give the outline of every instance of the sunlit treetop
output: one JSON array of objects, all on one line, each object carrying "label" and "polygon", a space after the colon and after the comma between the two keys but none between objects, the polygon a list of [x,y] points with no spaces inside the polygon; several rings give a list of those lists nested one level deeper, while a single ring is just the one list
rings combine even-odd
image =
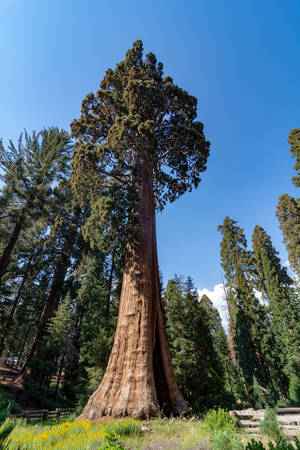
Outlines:
[{"label": "sunlit treetop", "polygon": [[293,157],[297,158],[296,159],[294,167],[297,173],[297,176],[292,177],[292,181],[295,186],[300,187],[300,128],[296,128],[296,129],[291,130],[288,140],[288,142],[290,145],[290,149]]},{"label": "sunlit treetop", "polygon": [[112,191],[122,193],[122,200],[131,198],[130,190],[136,192],[139,188],[137,173],[141,163],[149,170],[153,179],[153,188],[157,207],[162,209],[167,201],[172,201],[199,184],[201,172],[206,171],[206,164],[209,153],[209,142],[205,139],[202,123],[196,120],[197,114],[197,99],[175,85],[171,77],[163,77],[163,63],[158,63],[154,54],[150,53],[143,59],[143,46],[141,41],[136,41],[131,49],[127,51],[125,60],[121,61],[114,70],[108,68],[97,92],[88,94],[82,103],[81,116],[71,124],[72,134],[76,139],[76,146],[73,157],[73,188],[79,199],[90,199],[92,210],[106,208]]}]

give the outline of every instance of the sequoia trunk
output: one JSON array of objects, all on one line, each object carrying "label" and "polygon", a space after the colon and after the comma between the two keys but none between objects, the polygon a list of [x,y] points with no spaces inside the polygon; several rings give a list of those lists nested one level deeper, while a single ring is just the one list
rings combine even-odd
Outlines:
[{"label": "sequoia trunk", "polygon": [[142,166],[140,174],[140,188],[137,212],[139,223],[139,231],[134,242],[128,244],[116,332],[113,346],[105,374],[99,387],[90,398],[80,417],[91,421],[105,415],[117,417],[130,416],[136,418],[147,418],[156,415],[161,408],[167,413],[179,414],[188,412],[187,405],[177,387],[165,333],[163,312],[161,298],[157,256],[155,221],[155,208],[153,192],[151,171]]}]

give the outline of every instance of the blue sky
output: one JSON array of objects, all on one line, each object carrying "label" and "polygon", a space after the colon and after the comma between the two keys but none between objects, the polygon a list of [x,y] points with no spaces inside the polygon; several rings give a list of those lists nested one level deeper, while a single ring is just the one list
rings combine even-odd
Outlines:
[{"label": "blue sky", "polygon": [[270,235],[283,260],[287,259],[275,213],[278,196],[283,193],[297,194],[290,181],[294,171],[287,140],[290,129],[300,126],[300,0],[222,0],[158,1],[46,0],[1,0],[0,5],[0,136],[6,144],[10,138],[15,139],[24,128],[30,131],[53,125],[68,129],[71,121],[80,114],[81,101],[88,92],[95,91],[107,68],[112,67],[124,57],[126,51],[136,39],[143,39],[145,52],[152,51],[164,65],[165,74],[172,76],[177,84],[199,99],[199,119],[204,123],[206,136],[211,142],[211,154],[203,181],[195,192],[185,195],[158,215],[158,248],[160,265],[165,281],[176,273],[191,275],[199,289],[213,290],[222,280],[219,253],[220,238],[216,227],[228,215],[244,227],[249,242],[256,223],[263,226]]}]

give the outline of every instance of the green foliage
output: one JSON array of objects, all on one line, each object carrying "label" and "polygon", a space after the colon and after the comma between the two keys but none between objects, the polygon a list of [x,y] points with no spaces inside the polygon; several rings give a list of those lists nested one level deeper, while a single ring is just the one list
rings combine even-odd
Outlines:
[{"label": "green foliage", "polygon": [[257,441],[253,439],[251,439],[251,441],[247,443],[245,450],[265,450],[265,448],[262,442],[261,441]]},{"label": "green foliage", "polygon": [[260,409],[265,408],[267,401],[266,403],[266,399],[261,389],[255,376],[253,378],[253,394],[254,408],[256,409]]},{"label": "green foliage", "polygon": [[204,417],[204,431],[211,435],[212,435],[220,431],[225,431],[227,430],[233,432],[235,428],[234,420],[230,417],[229,413],[225,411],[221,408],[215,410],[210,410]]},{"label": "green foliage", "polygon": [[238,438],[234,432],[228,429],[224,429],[226,430],[216,432],[216,434],[212,436],[211,443],[211,449],[214,450],[243,450],[244,448],[243,444],[242,443]]},{"label": "green foliage", "polygon": [[174,368],[177,381],[181,391],[192,407],[195,412],[203,411],[220,404],[223,395],[225,391],[224,386],[224,374],[222,364],[215,350],[209,327],[209,319],[206,311],[199,302],[197,293],[190,278],[184,283],[182,279],[176,277],[175,280],[169,280],[164,296],[164,305],[166,320],[166,330],[172,358],[172,363]]},{"label": "green foliage", "polygon": [[291,359],[290,366],[290,374],[289,395],[290,399],[295,405],[300,405],[300,363],[299,358],[294,357]]},{"label": "green foliage", "polygon": [[296,159],[294,167],[297,173],[297,176],[293,177],[292,180],[293,184],[297,187],[300,187],[300,129],[298,128],[294,128],[296,129],[291,130],[289,135],[288,142],[290,145],[290,150],[292,154],[292,157],[295,157]]},{"label": "green foliage", "polygon": [[277,419],[277,409],[273,408],[267,408],[265,413],[264,418],[260,423],[259,427],[260,433],[274,439],[279,438],[282,434],[282,429],[279,427]]},{"label": "green foliage", "polygon": [[13,430],[15,426],[14,422],[6,420],[9,412],[10,410],[10,406],[6,407],[6,409],[4,409],[0,405],[0,450],[4,450],[9,448],[9,444],[7,440],[7,439]]},{"label": "green foliage", "polygon": [[275,443],[269,442],[268,447],[268,449],[266,449],[261,441],[257,441],[253,439],[248,443],[245,449],[246,450],[295,450],[300,450],[300,442],[297,437],[296,439],[295,437],[295,442],[296,448],[292,443],[288,442],[286,438],[282,436],[278,436],[280,437],[277,437]]},{"label": "green foliage", "polygon": [[171,77],[163,77],[163,65],[157,61],[155,55],[149,52],[143,60],[143,45],[141,41],[136,41],[126,54],[125,60],[121,61],[114,70],[108,69],[96,94],[91,93],[82,101],[81,117],[71,123],[72,135],[76,140],[72,166],[72,181],[73,189],[79,201],[84,203],[88,200],[92,210],[85,230],[90,239],[101,230],[102,241],[106,246],[118,236],[125,239],[129,234],[132,238],[136,229],[136,203],[138,191],[143,180],[141,169],[147,167],[152,180],[157,208],[163,208],[167,201],[172,201],[199,184],[201,173],[205,170],[209,151],[209,144],[203,133],[203,124],[197,121],[197,99],[175,85]]},{"label": "green foliage", "polygon": [[120,450],[125,450],[125,447],[124,447],[118,442],[118,438],[116,433],[112,431],[108,431],[103,440],[102,445],[98,448],[101,449],[112,449],[112,448]]},{"label": "green foliage", "polygon": [[105,428],[110,432],[114,433],[117,435],[122,437],[127,436],[137,436],[141,434],[141,428],[140,423],[134,421],[128,420],[126,421],[119,421],[115,423],[110,424]]},{"label": "green foliage", "polygon": [[20,233],[32,225],[35,220],[39,221],[49,212],[53,199],[53,185],[63,179],[69,170],[71,147],[70,138],[67,132],[53,128],[48,128],[38,133],[34,132],[30,136],[25,132],[20,136],[17,148],[11,140],[9,144],[7,151],[0,140],[0,159],[1,179],[4,183],[0,197],[0,215],[1,223],[6,225],[6,231],[2,228],[0,232],[1,239],[0,248],[2,255],[0,259],[0,277],[5,273],[14,248],[20,237]]},{"label": "green foliage", "polygon": [[227,216],[218,228],[221,232],[223,236],[221,244],[221,264],[225,273],[226,283],[226,297],[229,314],[229,344],[234,360],[235,368],[237,374],[242,374],[242,379],[239,383],[241,386],[244,379],[249,388],[252,384],[254,374],[261,383],[265,383],[269,381],[265,362],[266,353],[262,347],[263,338],[266,333],[266,312],[256,297],[253,290],[253,280],[256,274],[253,254],[247,248],[247,242],[242,228],[236,225],[236,222]]},{"label": "green foliage", "polygon": [[9,394],[5,388],[1,386],[0,389],[0,411],[3,411],[7,409],[7,408],[9,404],[9,411],[12,413],[17,413],[20,411],[20,407],[15,401],[11,400]]},{"label": "green foliage", "polygon": [[276,214],[279,221],[279,225],[281,230],[283,234],[283,242],[285,243],[288,254],[288,257],[291,268],[298,274],[298,277],[300,277],[300,243],[299,239],[300,221],[300,199],[296,199],[286,194],[284,194],[279,197]]}]

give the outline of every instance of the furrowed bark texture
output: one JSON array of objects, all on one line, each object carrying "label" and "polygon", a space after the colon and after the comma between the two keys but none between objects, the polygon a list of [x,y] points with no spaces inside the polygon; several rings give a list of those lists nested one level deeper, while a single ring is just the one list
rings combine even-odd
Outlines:
[{"label": "furrowed bark texture", "polygon": [[123,280],[118,319],[114,342],[107,368],[102,381],[99,387],[90,398],[79,419],[94,420],[104,415],[118,417],[130,416],[136,418],[146,418],[157,415],[158,410],[162,408],[168,413],[179,414],[186,413],[188,409],[187,405],[179,391],[176,382],[166,338],[161,298],[157,256],[155,221],[155,211],[151,172],[143,169],[141,179],[140,199],[137,212],[140,224],[140,231],[137,241],[128,245]]}]

